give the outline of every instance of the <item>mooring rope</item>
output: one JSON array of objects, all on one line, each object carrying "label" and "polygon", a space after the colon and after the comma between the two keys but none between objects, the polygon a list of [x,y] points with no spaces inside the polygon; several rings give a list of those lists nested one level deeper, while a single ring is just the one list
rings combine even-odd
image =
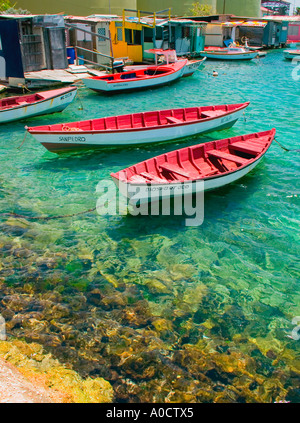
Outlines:
[{"label": "mooring rope", "polygon": [[28,127],[26,125],[25,128],[26,132],[22,142],[20,146],[16,148],[19,149],[17,150],[21,149],[21,148],[23,145],[26,139],[28,133],[27,130]]},{"label": "mooring rope", "polygon": [[284,146],[280,143],[279,142],[275,137],[274,140],[274,141],[284,150],[288,152],[300,152],[300,149],[289,149]]}]

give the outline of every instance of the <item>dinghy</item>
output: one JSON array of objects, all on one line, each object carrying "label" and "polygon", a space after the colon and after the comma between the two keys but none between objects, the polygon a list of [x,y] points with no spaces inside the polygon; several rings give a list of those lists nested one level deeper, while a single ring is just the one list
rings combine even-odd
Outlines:
[{"label": "dinghy", "polygon": [[175,63],[164,66],[153,66],[143,67],[142,69],[126,72],[122,72],[100,76],[97,76],[81,79],[87,87],[95,91],[106,92],[117,92],[129,90],[145,89],[166,84],[174,81],[182,76],[184,72],[184,69],[187,63],[187,59]]},{"label": "dinghy", "polygon": [[208,48],[203,51],[200,53],[202,57],[205,57],[209,59],[226,60],[251,60],[257,57],[259,57],[259,52],[257,51],[250,51],[244,48],[236,47],[230,47],[226,48]]},{"label": "dinghy", "polygon": [[62,111],[73,101],[76,95],[77,87],[71,87],[35,93],[27,95],[2,98],[0,101],[0,123],[4,123],[40,115]]},{"label": "dinghy", "polygon": [[188,193],[197,192],[197,181],[203,181],[199,188],[205,191],[214,189],[224,186],[237,180],[249,173],[261,160],[270,146],[274,138],[276,129],[268,131],[244,135],[205,143],[169,152],[141,162],[111,175],[112,178],[122,194],[132,199],[139,200],[140,204],[150,202],[159,198],[181,196],[183,192]]},{"label": "dinghy", "polygon": [[68,123],[31,127],[25,127],[42,145],[50,151],[55,152],[85,148],[125,146],[166,141],[191,136],[202,133],[232,127],[250,103],[222,105],[184,108],[154,111],[107,117],[97,119]]},{"label": "dinghy", "polygon": [[300,59],[300,50],[298,49],[291,49],[289,50],[284,50],[283,52],[285,60],[286,59],[291,60],[295,58],[296,58]]}]

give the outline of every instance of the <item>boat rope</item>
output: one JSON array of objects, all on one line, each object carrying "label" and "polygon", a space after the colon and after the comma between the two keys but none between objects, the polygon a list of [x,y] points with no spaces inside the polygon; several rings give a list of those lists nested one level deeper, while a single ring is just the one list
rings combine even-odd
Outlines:
[{"label": "boat rope", "polygon": [[52,216],[28,216],[15,213],[11,212],[4,213],[0,213],[0,216],[7,216],[11,217],[20,218],[28,220],[50,220],[64,218],[77,216],[85,214],[92,212],[96,210],[96,207],[89,209],[79,212],[71,214],[60,215]]},{"label": "boat rope", "polygon": [[80,94],[79,93],[79,87],[77,90],[77,99],[79,100],[80,106],[79,105],[78,110],[84,110],[83,104],[81,98]]},{"label": "boat rope", "polygon": [[27,130],[27,126],[25,126],[26,132],[22,142],[20,146],[16,148],[19,150],[20,150],[24,143],[26,139],[28,133]]},{"label": "boat rope", "polygon": [[275,137],[274,140],[283,150],[284,150],[288,152],[300,152],[300,149],[289,149],[285,147],[280,143],[279,142]]}]

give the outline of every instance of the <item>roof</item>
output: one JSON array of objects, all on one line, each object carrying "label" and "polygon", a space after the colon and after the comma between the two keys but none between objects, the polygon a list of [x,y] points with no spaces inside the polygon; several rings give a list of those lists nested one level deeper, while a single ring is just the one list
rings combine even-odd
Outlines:
[{"label": "roof", "polygon": [[299,22],[300,24],[300,16],[283,16],[277,15],[275,16],[264,16],[263,20],[264,19],[267,20],[282,21],[295,22]]}]

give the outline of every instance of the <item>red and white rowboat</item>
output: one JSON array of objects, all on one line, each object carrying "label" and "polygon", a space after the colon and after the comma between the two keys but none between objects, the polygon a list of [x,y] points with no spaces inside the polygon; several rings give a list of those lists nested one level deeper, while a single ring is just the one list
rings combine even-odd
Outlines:
[{"label": "red and white rowboat", "polygon": [[215,48],[209,47],[200,53],[201,56],[209,59],[226,60],[251,60],[260,56],[258,51],[251,51],[241,47]]},{"label": "red and white rowboat", "polygon": [[250,103],[248,103],[184,108],[155,111],[108,117],[91,120],[26,128],[44,147],[53,152],[72,150],[82,148],[91,148],[107,146],[121,146],[160,142],[191,136],[202,133],[232,127]]},{"label": "red and white rowboat", "polygon": [[205,191],[218,188],[235,181],[247,174],[259,163],[270,146],[274,138],[276,129],[268,131],[219,140],[184,148],[166,153],[144,161],[116,173],[112,173],[111,176],[122,194],[141,203],[145,203],[158,198],[182,196],[184,187],[184,193],[192,193],[199,180],[205,183],[200,188]]},{"label": "red and white rowboat", "polygon": [[8,97],[0,99],[0,123],[4,123],[26,118],[50,113],[59,112],[65,109],[74,99],[76,95],[77,89],[76,87],[67,87],[69,88],[64,88],[36,93],[22,96]]},{"label": "red and white rowboat", "polygon": [[165,66],[150,66],[140,69],[132,71],[91,77],[82,79],[82,80],[87,87],[95,91],[110,92],[115,92],[127,90],[144,89],[169,83],[174,81],[182,76],[187,63],[187,59]]}]

